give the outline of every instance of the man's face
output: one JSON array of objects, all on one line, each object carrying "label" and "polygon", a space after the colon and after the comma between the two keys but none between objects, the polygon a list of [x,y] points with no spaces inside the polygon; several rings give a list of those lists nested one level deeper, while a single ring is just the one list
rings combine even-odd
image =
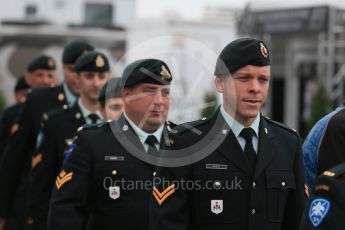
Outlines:
[{"label": "man's face", "polygon": [[130,88],[124,88],[123,92],[124,106],[126,114],[135,124],[145,131],[150,133],[156,131],[167,119],[168,114],[169,110],[170,94],[170,85],[162,85],[147,83],[140,83]]},{"label": "man's face", "polygon": [[118,120],[124,110],[124,106],[123,99],[121,98],[107,98],[105,104],[105,108],[103,108],[103,117],[107,119],[108,120]]},{"label": "man's face", "polygon": [[247,65],[234,72],[231,76],[221,77],[216,77],[216,85],[218,92],[223,93],[223,105],[225,110],[238,121],[244,125],[247,126],[251,124],[259,112],[266,100],[269,88],[270,72],[270,66],[259,66]]},{"label": "man's face", "polygon": [[110,73],[108,72],[100,73],[96,72],[82,71],[78,74],[80,84],[79,86],[80,91],[79,89],[80,96],[82,100],[86,100],[91,103],[98,103],[98,96],[101,89],[110,77]]},{"label": "man's face", "polygon": [[69,89],[73,94],[78,95],[79,93],[79,79],[76,71],[74,65],[70,64],[65,64],[63,65],[64,79]]},{"label": "man's face", "polygon": [[26,82],[33,88],[43,87],[52,85],[57,84],[58,81],[57,78],[55,71],[53,70],[38,69],[34,71],[26,74],[25,77]]}]

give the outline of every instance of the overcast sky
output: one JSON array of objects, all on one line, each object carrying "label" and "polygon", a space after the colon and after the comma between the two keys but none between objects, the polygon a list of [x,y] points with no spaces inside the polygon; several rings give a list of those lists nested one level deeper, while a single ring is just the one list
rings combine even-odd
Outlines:
[{"label": "overcast sky", "polygon": [[137,0],[137,14],[139,18],[155,18],[164,17],[164,13],[171,11],[176,12],[185,18],[192,19],[198,19],[202,18],[203,11],[204,7],[208,5],[215,6],[240,7],[244,7],[249,2],[253,3],[252,4],[251,8],[258,9],[290,8],[299,7],[308,7],[318,5],[323,5],[340,6],[345,9],[345,0],[290,0],[286,1],[270,0]]},{"label": "overcast sky", "polygon": [[163,17],[167,11],[173,11],[177,12],[185,18],[196,19],[201,17],[203,12],[203,8],[208,5],[217,6],[225,6],[240,7],[244,7],[248,0],[137,0],[137,9],[138,17],[143,18],[156,18]]}]

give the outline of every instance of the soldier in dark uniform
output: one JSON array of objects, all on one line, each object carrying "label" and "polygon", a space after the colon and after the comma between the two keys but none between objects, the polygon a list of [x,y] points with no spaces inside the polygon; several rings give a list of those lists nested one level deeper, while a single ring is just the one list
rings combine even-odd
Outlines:
[{"label": "soldier in dark uniform", "polygon": [[[52,84],[56,84],[57,80],[55,69],[56,67],[55,62],[50,56],[44,55],[40,55],[34,59],[29,63],[27,67],[27,71],[24,78],[27,83],[31,88],[35,89],[44,87],[48,86]],[[23,123],[22,118],[24,116],[25,108],[25,103],[21,103],[17,106],[18,113],[11,119],[14,119],[11,128],[11,135],[6,142],[4,148],[2,159],[0,163],[0,171],[2,171],[0,180],[3,186],[0,192],[0,196],[5,194],[7,189],[6,182],[9,178],[4,175],[9,175],[5,167],[10,167],[7,163],[8,157],[13,157],[13,151],[7,151],[12,142],[20,136],[19,132],[21,128]],[[11,203],[6,203],[8,202],[7,197],[1,197],[0,200],[0,222],[4,220],[1,217],[8,216],[11,207]],[[18,206],[14,207],[12,211],[11,216],[14,220],[9,221],[6,227],[8,229],[15,229],[17,224],[16,219],[21,209],[20,204],[21,199],[18,199]],[[18,162],[13,161],[11,166],[15,166]],[[14,190],[9,194],[13,197]]]},{"label": "soldier in dark uniform", "polygon": [[316,178],[315,184],[315,188],[314,188],[310,198],[310,202],[305,214],[300,230],[340,230],[344,229],[345,221],[345,200],[344,196],[345,186],[345,163],[340,164],[326,171],[321,175]]},{"label": "soldier in dark uniform", "polygon": [[[28,95],[21,115],[19,119],[18,130],[8,143],[4,152],[0,168],[0,181],[2,185],[0,192],[0,217],[7,218],[11,216],[11,209],[18,207],[20,214],[21,223],[24,223],[24,215],[23,211],[26,206],[25,202],[27,193],[28,176],[27,175],[30,169],[31,158],[35,147],[37,137],[41,124],[43,113],[58,107],[67,107],[75,102],[77,92],[73,92],[68,79],[74,76],[65,76],[65,82],[60,85],[53,87],[46,87],[35,90]],[[75,60],[83,53],[87,51],[93,50],[93,47],[86,42],[82,41],[73,41],[65,46],[62,60],[65,65],[69,65],[74,64]],[[47,59],[47,65],[56,67],[52,59]],[[35,65],[29,67],[29,73],[31,68],[35,67]],[[32,85],[31,81],[27,80],[28,84]],[[68,72],[64,71],[65,75]]]},{"label": "soldier in dark uniform", "polygon": [[121,115],[123,111],[122,89],[121,80],[120,78],[111,78],[102,89],[99,96],[100,110],[105,120],[118,120]]},{"label": "soldier in dark uniform", "polygon": [[170,84],[172,77],[168,66],[162,61],[154,59],[145,59],[134,62],[125,68],[122,78],[124,87],[123,92],[124,108],[125,112],[118,121],[113,121],[96,127],[86,128],[78,133],[74,142],[65,158],[62,168],[57,178],[51,199],[48,228],[49,230],[58,229],[97,229],[108,230],[116,228],[121,229],[150,230],[148,210],[150,203],[151,191],[145,188],[145,182],[150,182],[155,172],[154,166],[142,160],[159,152],[157,148],[161,148],[169,142],[165,135],[167,131],[166,120],[169,108],[169,102]]},{"label": "soldier in dark uniform", "polygon": [[[162,167],[157,172],[157,177],[171,183],[158,184],[154,189],[153,195],[156,201],[151,208],[154,221],[154,229],[178,229],[219,230],[223,229],[240,230],[283,230],[298,229],[304,207],[304,202],[306,198],[303,167],[301,157],[300,139],[296,131],[262,116],[260,110],[267,97],[270,78],[270,57],[266,46],[263,41],[250,38],[242,38],[232,42],[223,49],[217,61],[215,72],[215,82],[218,92],[223,93],[223,104],[211,118],[188,123],[176,128],[177,134],[174,141],[174,149],[187,152],[190,159],[196,159],[193,164],[177,167]],[[192,181],[194,186],[181,185],[182,181]],[[203,158],[198,158],[200,153]]]},{"label": "soldier in dark uniform", "polygon": [[[85,124],[100,123],[102,120],[102,115],[98,108],[98,95],[102,87],[110,77],[109,61],[105,55],[96,51],[91,51],[80,56],[76,61],[75,68],[79,76],[79,91],[80,97],[76,103],[70,108],[59,108],[48,112],[39,135],[39,141],[38,146],[32,159],[32,173],[30,182],[29,204],[28,217],[26,223],[29,229],[46,229],[46,223],[48,212],[48,207],[50,196],[57,174],[61,167],[65,152],[73,141],[74,135],[78,128]],[[96,60],[103,63],[97,65]],[[97,118],[94,121],[93,115]]]},{"label": "soldier in dark uniform", "polygon": [[27,68],[27,72],[25,75],[25,80],[30,87],[34,89],[37,88],[45,87],[56,84],[57,82],[56,70],[56,66],[55,62],[53,58],[47,55],[40,55],[34,59],[28,64]]},{"label": "soldier in dark uniform", "polygon": [[31,88],[30,87],[26,82],[24,76],[17,80],[17,82],[15,86],[14,91],[16,99],[16,103],[13,105],[5,109],[3,115],[0,120],[0,160],[5,146],[10,137],[16,130],[16,126],[15,124],[19,121],[15,121],[22,107],[22,103],[25,102],[26,98],[26,94],[28,93]]},{"label": "soldier in dark uniform", "polygon": [[24,103],[26,101],[26,97],[29,92],[31,91],[31,87],[30,86],[26,81],[25,76],[23,76],[18,79],[16,84],[14,88],[15,98],[16,102],[19,103]]}]

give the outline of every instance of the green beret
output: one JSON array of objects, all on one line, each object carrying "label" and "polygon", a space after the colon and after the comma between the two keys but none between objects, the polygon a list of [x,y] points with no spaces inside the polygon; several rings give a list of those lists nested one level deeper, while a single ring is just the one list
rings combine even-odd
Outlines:
[{"label": "green beret", "polygon": [[132,86],[139,83],[151,83],[156,84],[169,85],[172,80],[172,76],[169,68],[165,62],[161,60],[155,59],[141,59],[130,64],[126,67],[123,73],[122,79],[123,85],[127,87]]},{"label": "green beret", "polygon": [[221,52],[217,60],[215,71],[215,75],[227,75],[234,72],[243,67],[247,65],[261,66],[265,66],[270,65],[270,58],[269,53],[267,47],[263,41],[251,38],[241,38],[233,41],[224,48]]},{"label": "green beret", "polygon": [[64,47],[64,48],[62,56],[62,62],[65,64],[75,64],[75,62],[79,56],[86,52],[95,50],[94,49],[94,47],[85,41],[83,40],[74,40],[70,42]]},{"label": "green beret", "polygon": [[54,60],[52,57],[45,55],[40,55],[34,59],[28,64],[27,69],[28,72],[33,72],[38,69],[53,70],[57,69],[56,68],[56,65]]},{"label": "green beret", "polygon": [[101,90],[99,94],[98,100],[102,106],[104,106],[107,99],[114,98],[122,98],[122,88],[121,79],[119,78],[111,78],[105,83]]},{"label": "green beret", "polygon": [[97,72],[101,73],[110,71],[109,62],[107,58],[103,53],[96,51],[93,51],[85,53],[78,58],[75,63],[75,69],[78,73],[82,71],[86,71]]}]

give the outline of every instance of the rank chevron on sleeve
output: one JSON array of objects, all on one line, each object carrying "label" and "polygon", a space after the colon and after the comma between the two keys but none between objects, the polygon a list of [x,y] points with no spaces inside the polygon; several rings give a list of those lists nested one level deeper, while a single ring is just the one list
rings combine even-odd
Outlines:
[{"label": "rank chevron on sleeve", "polygon": [[72,180],[73,172],[71,172],[67,174],[66,173],[63,169],[58,176],[56,180],[56,187],[58,190],[67,182],[71,180]]},{"label": "rank chevron on sleeve", "polygon": [[170,196],[175,192],[175,184],[172,184],[172,185],[168,187],[164,190],[161,192],[158,190],[156,186],[154,186],[153,191],[153,195],[159,205],[160,205]]}]

